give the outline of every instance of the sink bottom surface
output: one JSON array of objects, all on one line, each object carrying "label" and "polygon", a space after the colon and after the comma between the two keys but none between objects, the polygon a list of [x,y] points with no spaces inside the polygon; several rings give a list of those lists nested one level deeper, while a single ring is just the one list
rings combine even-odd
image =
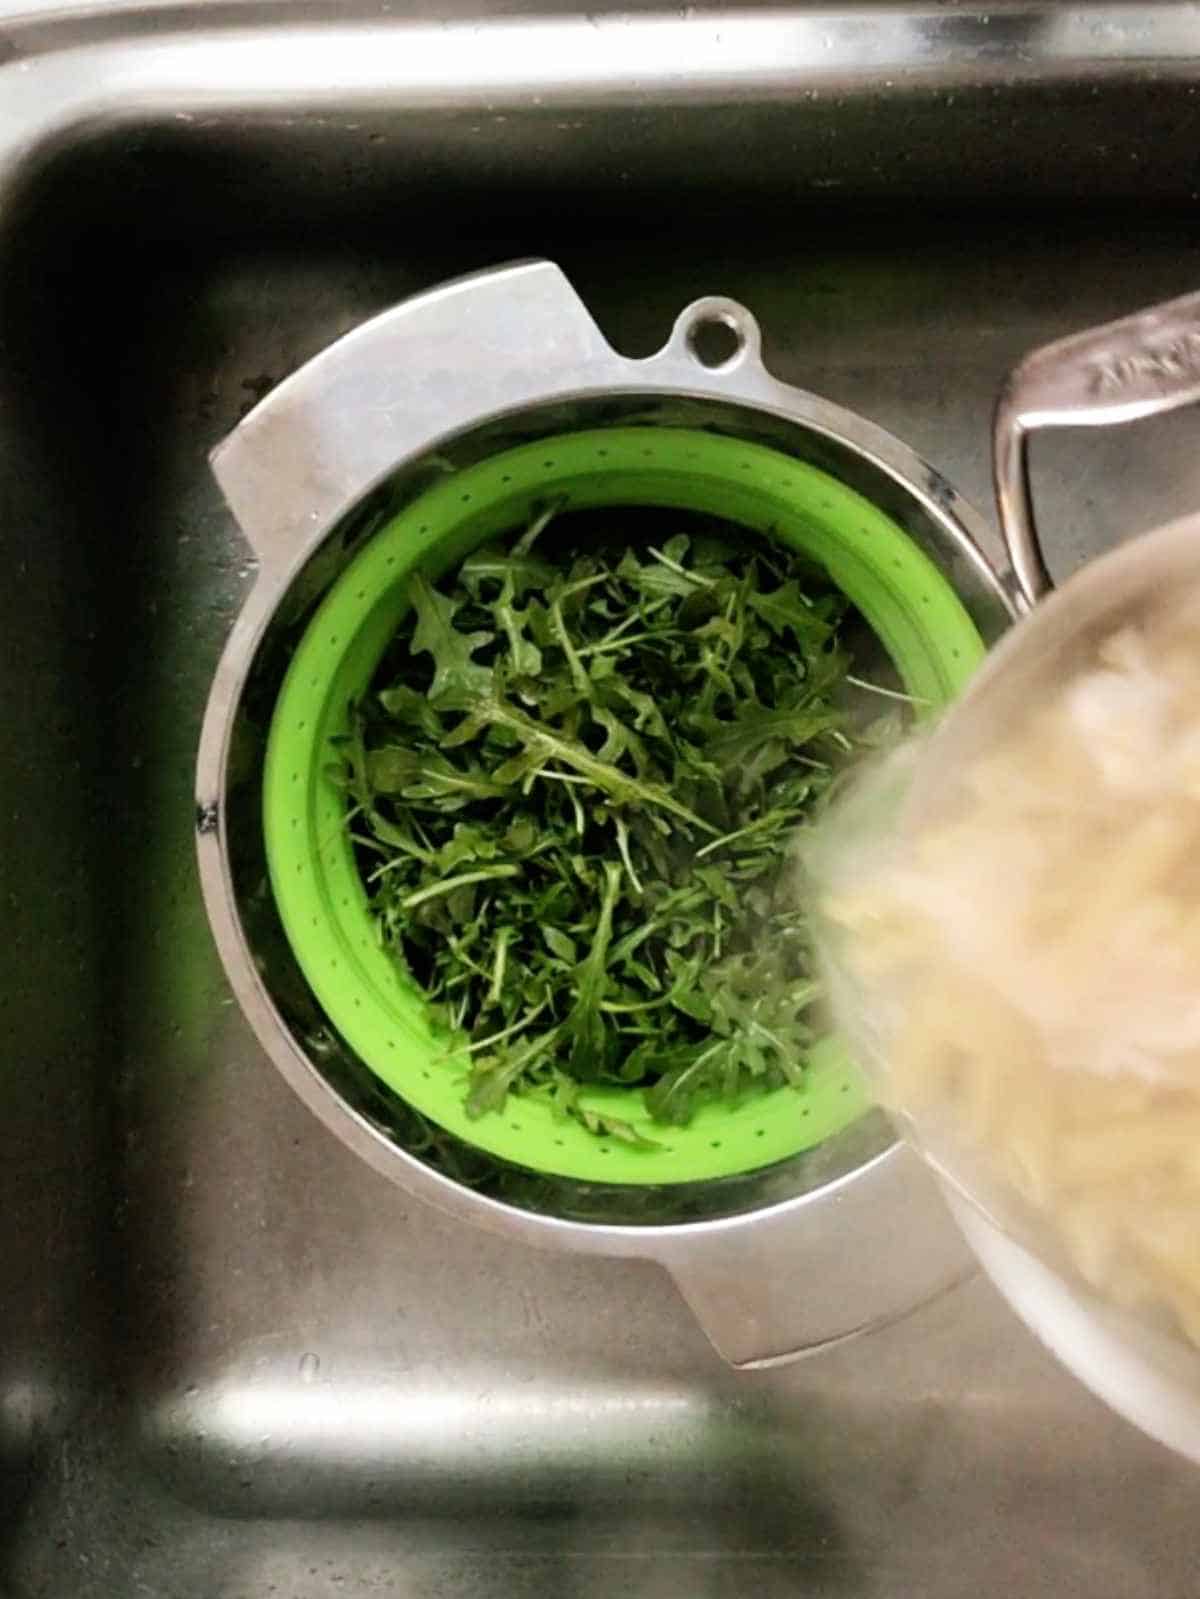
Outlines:
[{"label": "sink bottom surface", "polygon": [[[13,1232],[13,1360],[0,1374],[14,1510],[0,1541],[14,1595],[467,1595],[674,1595],[955,1596],[968,1591],[1131,1599],[1191,1596],[1200,1559],[1189,1468],[1132,1432],[1063,1374],[978,1279],[898,1324],[785,1369],[735,1375],[711,1351],[666,1277],[647,1264],[544,1255],[470,1231],[418,1206],[358,1162],[297,1103],[255,1044],[223,980],[200,904],[192,853],[192,776],[200,718],[219,650],[252,576],[249,557],[207,471],[206,452],[259,396],[337,335],[416,288],[501,260],[540,253],[561,262],[618,349],[649,354],[686,301],[708,292],[736,296],[760,318],[771,369],[892,429],[984,509],[989,507],[989,412],[1003,372],[1032,344],[1195,286],[1200,258],[1194,226],[1173,217],[737,211],[718,215],[653,192],[575,200],[574,222],[533,194],[405,194],[359,219],[267,203],[256,217],[248,179],[222,210],[220,163],[158,152],[139,181],[122,151],[60,163],[32,188],[5,236],[1,278],[0,505],[6,662],[18,685],[3,737],[5,890],[23,948],[21,985],[11,1000],[13,1059],[35,1063],[13,1086],[2,1197]],[[1060,576],[1127,534],[1200,504],[1194,419],[1178,416],[1116,434],[1039,441],[1035,463],[1051,568]]]}]

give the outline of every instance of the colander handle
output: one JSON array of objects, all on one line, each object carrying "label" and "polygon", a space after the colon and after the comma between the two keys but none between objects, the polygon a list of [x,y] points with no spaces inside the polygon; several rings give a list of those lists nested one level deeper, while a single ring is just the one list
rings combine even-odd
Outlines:
[{"label": "colander handle", "polygon": [[1058,427],[1101,427],[1122,424],[1178,408],[1200,399],[1200,293],[1193,293],[1044,346],[1028,355],[1009,376],[997,404],[993,429],[994,479],[1002,530],[1023,605],[1031,608],[1053,586],[1044,559],[1034,517],[1028,470],[1027,438],[1035,430]]},{"label": "colander handle", "polygon": [[665,1265],[714,1348],[732,1366],[743,1369],[777,1366],[899,1319],[971,1275],[976,1265],[930,1172],[907,1144],[898,1142],[848,1181],[815,1190],[809,1199],[747,1214],[739,1223],[663,1229],[649,1254]]},{"label": "colander handle", "polygon": [[346,512],[414,455],[490,416],[507,414],[544,400],[556,381],[586,389],[593,368],[609,371],[616,357],[561,269],[548,261],[528,259],[458,279],[404,301],[328,347],[269,393],[211,453],[212,470],[263,571],[278,576],[291,572]]}]

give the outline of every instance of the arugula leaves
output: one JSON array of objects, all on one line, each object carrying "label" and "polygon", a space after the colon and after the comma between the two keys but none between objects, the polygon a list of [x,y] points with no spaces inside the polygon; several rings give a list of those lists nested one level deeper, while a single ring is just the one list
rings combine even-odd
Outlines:
[{"label": "arugula leaves", "polygon": [[660,545],[563,547],[545,556],[547,511],[513,545],[481,548],[437,587],[419,575],[410,584],[413,609],[330,767],[347,792],[348,814],[383,942],[424,990],[472,1062],[466,1102],[472,1116],[501,1109],[509,1093],[538,1094],[597,1134],[641,1146],[649,1142],[629,1122],[598,1116],[580,1103],[581,1088],[605,1083],[641,1086],[650,1117],[664,1124],[686,1125],[700,1104],[801,1081],[817,993],[804,917],[786,883],[793,837],[819,802],[849,741],[832,697],[851,669],[837,636],[844,602],[806,582],[797,559],[732,529],[730,540],[681,534]]}]

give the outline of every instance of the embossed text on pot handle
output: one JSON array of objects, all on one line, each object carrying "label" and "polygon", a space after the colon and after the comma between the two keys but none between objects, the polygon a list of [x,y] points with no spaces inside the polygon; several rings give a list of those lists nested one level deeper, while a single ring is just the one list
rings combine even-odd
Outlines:
[{"label": "embossed text on pot handle", "polygon": [[1116,426],[1200,400],[1200,293],[1193,293],[1034,350],[1010,375],[997,404],[993,435],[995,484],[1002,528],[1024,603],[1031,607],[1053,585],[1045,566],[1034,518],[1028,472],[1027,439],[1031,432],[1043,428]]}]

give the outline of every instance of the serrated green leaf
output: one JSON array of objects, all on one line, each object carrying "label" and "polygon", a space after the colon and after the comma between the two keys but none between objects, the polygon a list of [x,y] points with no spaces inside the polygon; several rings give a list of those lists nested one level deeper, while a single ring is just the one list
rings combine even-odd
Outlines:
[{"label": "serrated green leaf", "polygon": [[403,683],[397,683],[379,692],[378,699],[381,706],[391,719],[403,727],[413,727],[436,739],[442,731],[441,719],[426,695]]},{"label": "serrated green leaf", "polygon": [[752,593],[747,597],[751,610],[766,623],[777,637],[783,637],[790,632],[797,643],[813,647],[823,644],[831,635],[832,627],[828,619],[815,608],[794,579],[770,591]]},{"label": "serrated green leaf", "polygon": [[489,669],[472,661],[473,654],[492,640],[493,634],[482,630],[467,634],[460,633],[454,625],[454,619],[462,604],[461,600],[450,598],[433,587],[423,575],[417,574],[409,581],[408,592],[417,615],[410,646],[413,655],[429,653],[434,659],[434,677],[427,696],[432,705],[447,708],[468,707],[489,690],[493,678]]},{"label": "serrated green leaf", "polygon": [[661,1141],[652,1139],[641,1133],[630,1122],[580,1107],[575,1111],[578,1118],[589,1131],[601,1135],[609,1136],[630,1147],[649,1150],[663,1148]]}]

